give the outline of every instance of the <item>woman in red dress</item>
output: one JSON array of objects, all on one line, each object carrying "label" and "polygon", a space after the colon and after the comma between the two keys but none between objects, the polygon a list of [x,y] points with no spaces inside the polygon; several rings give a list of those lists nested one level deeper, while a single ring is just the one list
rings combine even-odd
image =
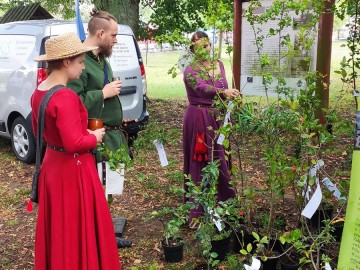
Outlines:
[{"label": "woman in red dress", "polygon": [[40,173],[38,193],[38,213],[35,240],[35,270],[117,270],[121,269],[112,220],[101,183],[96,170],[94,157],[90,150],[94,149],[101,140],[105,132],[103,128],[93,131],[87,130],[87,111],[78,96],[71,90],[65,87],[69,80],[78,79],[84,67],[84,53],[97,47],[85,47],[75,33],[69,33],[47,40],[45,44],[46,54],[35,58],[36,61],[47,61],[48,67],[48,78],[40,84],[34,92],[31,99],[33,126],[35,134],[37,129],[39,106],[47,90],[56,85],[64,85],[64,87],[55,93],[46,107],[45,118],[44,140],[47,146]]}]

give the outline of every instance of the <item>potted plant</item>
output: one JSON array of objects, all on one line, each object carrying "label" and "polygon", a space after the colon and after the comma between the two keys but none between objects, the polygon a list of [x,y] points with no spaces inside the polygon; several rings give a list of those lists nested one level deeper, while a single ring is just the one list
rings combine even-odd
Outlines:
[{"label": "potted plant", "polygon": [[194,238],[199,241],[202,250],[202,254],[206,261],[207,269],[211,269],[217,265],[221,261],[225,259],[226,254],[230,252],[230,248],[231,230],[222,219],[224,215],[224,209],[217,200],[217,187],[219,172],[218,167],[219,161],[211,161],[206,165],[202,171],[202,178],[200,184],[198,185],[191,181],[187,182],[188,189],[187,196],[192,198],[191,207],[196,208],[201,206],[204,211],[202,215],[197,218],[199,225],[196,229],[194,234]]},{"label": "potted plant", "polygon": [[180,262],[183,258],[183,253],[184,239],[182,230],[182,226],[187,223],[189,215],[190,203],[186,203],[181,205],[177,207],[165,207],[157,211],[153,211],[150,216],[150,218],[158,218],[162,225],[163,226],[162,233],[164,237],[161,241],[161,245],[164,251],[164,255],[165,261],[172,263],[176,262]]},{"label": "potted plant", "polygon": [[251,215],[252,216],[254,212],[252,209],[253,206],[252,201],[253,188],[245,191],[245,196],[238,195],[225,201],[218,204],[219,207],[218,212],[220,216],[226,227],[230,229],[232,233],[232,251],[237,253],[249,243],[251,243],[255,240],[251,232],[256,230],[252,221]]}]

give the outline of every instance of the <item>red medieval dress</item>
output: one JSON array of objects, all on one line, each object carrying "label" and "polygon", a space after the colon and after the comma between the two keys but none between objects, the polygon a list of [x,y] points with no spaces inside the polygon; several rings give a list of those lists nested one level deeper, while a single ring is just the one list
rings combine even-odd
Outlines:
[{"label": "red medieval dress", "polygon": [[[87,131],[87,111],[78,96],[70,89],[64,88],[54,94],[46,107],[45,118],[44,141],[51,146],[65,149],[65,152],[57,151],[47,146],[41,169],[39,180],[39,194],[38,213],[35,240],[35,270],[121,270],[113,225],[110,213],[95,166],[94,156],[88,151],[95,148],[97,144],[96,137]],[[36,89],[31,98],[33,130],[36,136],[38,111],[41,102],[46,92]]]}]

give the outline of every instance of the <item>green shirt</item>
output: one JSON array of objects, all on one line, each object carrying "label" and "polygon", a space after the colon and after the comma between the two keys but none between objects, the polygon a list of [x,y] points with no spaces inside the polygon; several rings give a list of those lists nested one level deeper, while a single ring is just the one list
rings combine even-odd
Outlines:
[{"label": "green shirt", "polygon": [[[106,83],[112,82],[113,73],[110,65],[104,56],[100,55],[100,62],[92,52],[87,52],[85,56],[85,68],[80,76],[80,78],[69,82],[67,86],[78,94],[87,109],[89,118],[98,118],[103,119],[105,126],[121,126],[123,119],[123,115],[121,103],[119,97],[115,96],[104,100],[102,89],[103,89],[105,76],[104,69],[104,64],[108,75],[108,79]],[[123,144],[127,147],[125,136],[121,131],[115,130],[106,131],[105,139],[105,143],[112,151],[116,151]]]}]

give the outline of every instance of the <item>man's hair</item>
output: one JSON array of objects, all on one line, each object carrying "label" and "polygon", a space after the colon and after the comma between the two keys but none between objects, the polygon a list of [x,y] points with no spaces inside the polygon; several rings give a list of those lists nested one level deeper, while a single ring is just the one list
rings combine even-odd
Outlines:
[{"label": "man's hair", "polygon": [[106,30],[110,28],[110,21],[112,20],[116,22],[117,24],[117,21],[115,17],[109,13],[105,11],[101,11],[94,8],[90,13],[91,18],[88,24],[88,30],[90,35],[95,35],[98,30],[102,29]]}]

